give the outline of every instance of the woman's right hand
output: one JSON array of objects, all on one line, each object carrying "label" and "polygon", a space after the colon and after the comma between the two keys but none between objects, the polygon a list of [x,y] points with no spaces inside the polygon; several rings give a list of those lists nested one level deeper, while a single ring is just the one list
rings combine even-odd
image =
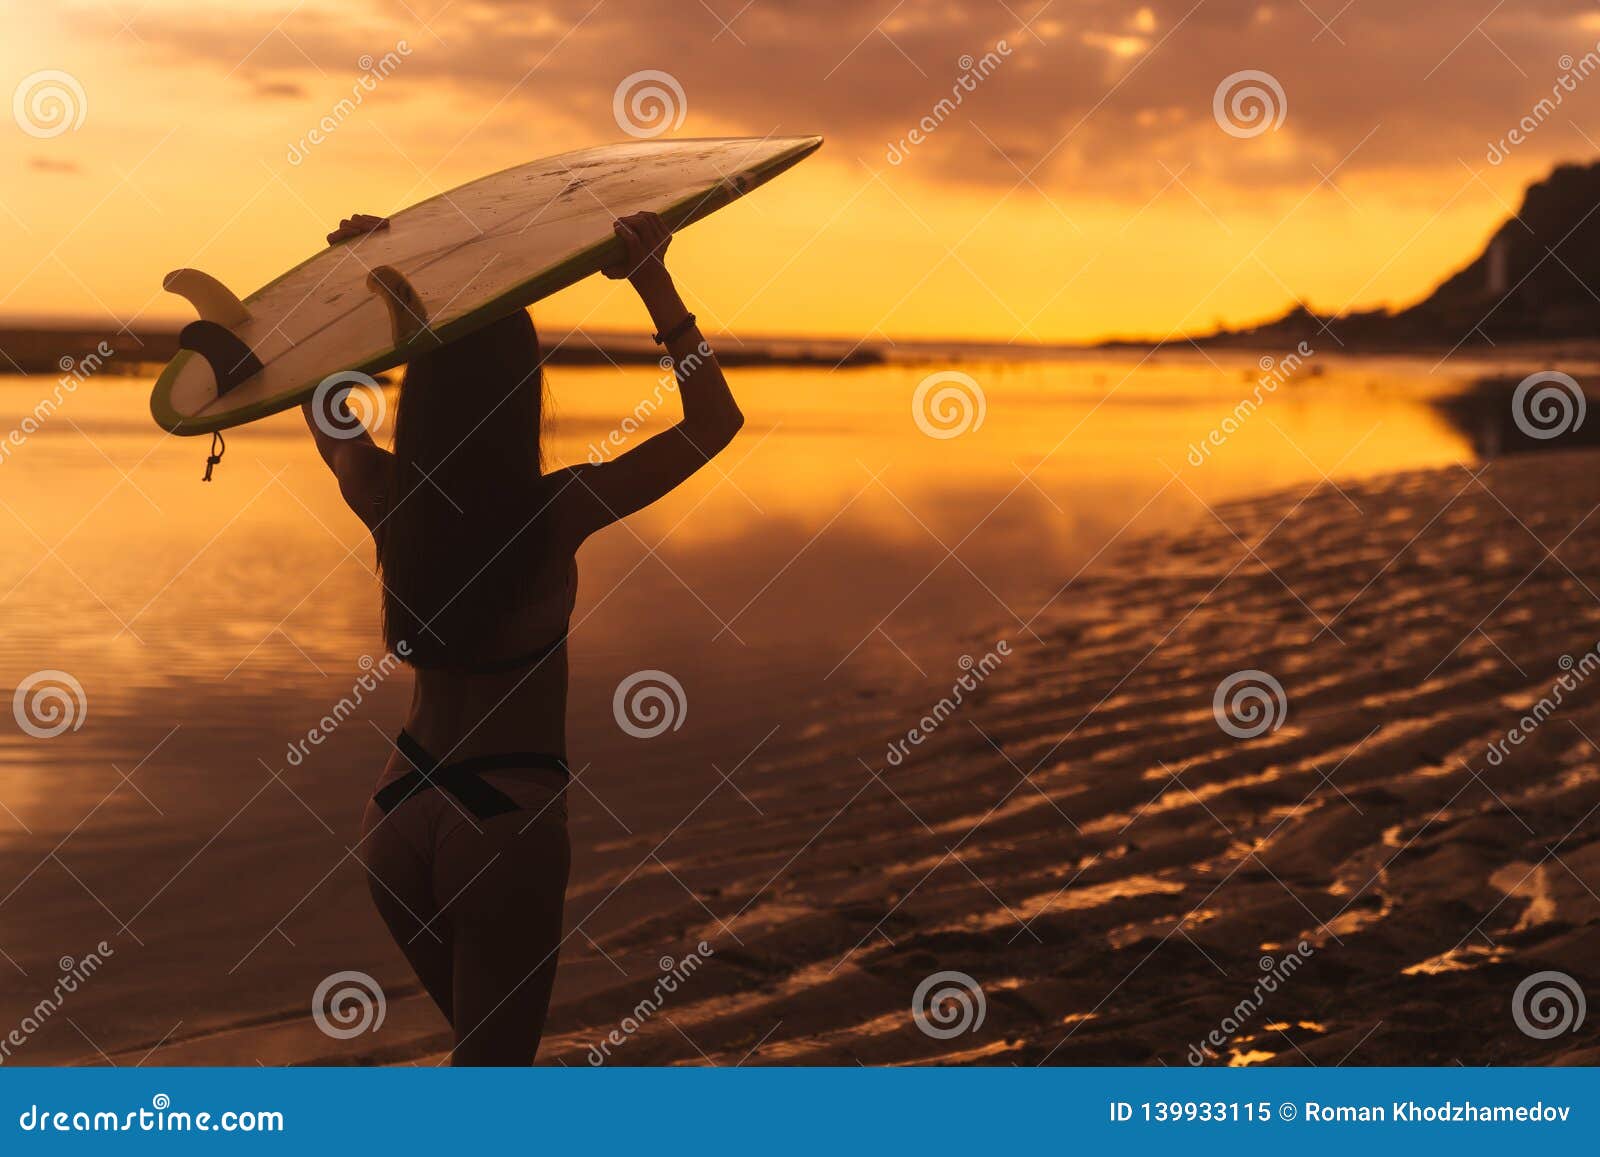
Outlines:
[{"label": "woman's right hand", "polygon": [[610,279],[627,279],[641,292],[647,288],[670,280],[664,262],[664,257],[672,235],[658,214],[651,212],[641,212],[626,216],[614,222],[614,233],[624,244],[624,255],[620,260],[603,268],[602,273]]}]

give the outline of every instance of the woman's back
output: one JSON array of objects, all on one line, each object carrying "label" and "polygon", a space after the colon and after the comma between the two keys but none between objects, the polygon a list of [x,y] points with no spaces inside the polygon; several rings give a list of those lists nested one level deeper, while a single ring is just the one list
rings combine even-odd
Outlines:
[{"label": "woman's back", "polygon": [[501,629],[482,641],[470,663],[416,667],[413,697],[405,729],[443,760],[511,750],[566,751],[565,720],[568,680],[567,633],[577,588],[577,563],[569,552],[563,557],[551,558],[532,575],[526,598],[505,616]]}]

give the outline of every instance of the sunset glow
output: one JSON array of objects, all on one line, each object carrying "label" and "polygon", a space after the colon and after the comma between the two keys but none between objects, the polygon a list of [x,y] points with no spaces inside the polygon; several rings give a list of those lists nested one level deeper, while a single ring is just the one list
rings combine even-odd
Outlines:
[{"label": "sunset glow", "polygon": [[[1561,60],[1593,50],[1596,18],[1579,3],[1545,5],[1536,19],[1502,9],[1472,35],[1477,11],[1442,20],[1425,4],[1348,9],[1326,30],[1304,5],[1126,3],[1099,7],[903,4],[889,17],[854,4],[722,6],[721,20],[703,6],[453,3],[160,3],[8,5],[0,68],[8,92],[40,70],[63,70],[82,87],[82,125],[44,138],[8,123],[0,156],[0,316],[115,317],[120,325],[181,318],[185,307],[159,289],[166,270],[193,263],[246,293],[314,250],[329,227],[350,211],[390,212],[467,180],[539,156],[621,138],[612,99],[624,77],[647,68],[670,72],[685,91],[680,137],[822,132],[824,152],[753,200],[695,228],[675,249],[682,279],[702,313],[733,333],[956,338],[1046,342],[1134,334],[1158,337],[1263,319],[1299,300],[1326,312],[1416,300],[1478,248],[1516,206],[1522,188],[1561,159],[1587,159],[1600,88],[1578,87],[1499,165],[1486,155],[1562,76]],[[1285,77],[1286,113],[1278,129],[1245,140],[1218,130],[1212,96],[1223,76],[1250,67]],[[626,296],[595,280],[542,305],[542,321],[615,329],[640,320]],[[888,151],[952,92],[967,62],[1005,43],[1010,53],[895,164]],[[396,67],[363,91],[364,66],[405,45]]]}]

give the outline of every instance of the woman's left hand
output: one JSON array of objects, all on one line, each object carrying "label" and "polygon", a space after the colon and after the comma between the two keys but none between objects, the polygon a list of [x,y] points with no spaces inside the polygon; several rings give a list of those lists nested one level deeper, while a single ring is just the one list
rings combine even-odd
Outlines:
[{"label": "woman's left hand", "polygon": [[352,238],[388,228],[390,222],[384,217],[362,214],[355,214],[348,218],[342,219],[337,229],[328,235],[326,239],[329,246]]}]

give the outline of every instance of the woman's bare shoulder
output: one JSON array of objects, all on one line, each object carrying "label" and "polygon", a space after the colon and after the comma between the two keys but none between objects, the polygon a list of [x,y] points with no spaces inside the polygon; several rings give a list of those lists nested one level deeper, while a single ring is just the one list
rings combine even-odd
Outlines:
[{"label": "woman's bare shoulder", "polygon": [[354,513],[371,529],[375,529],[387,514],[392,498],[394,454],[370,441],[351,443],[344,451],[344,460],[338,473],[341,494]]}]

